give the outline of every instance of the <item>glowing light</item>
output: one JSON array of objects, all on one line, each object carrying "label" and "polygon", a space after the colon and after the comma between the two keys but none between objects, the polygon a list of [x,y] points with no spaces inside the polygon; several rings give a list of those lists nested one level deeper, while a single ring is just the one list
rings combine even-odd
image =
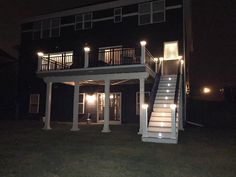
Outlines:
[{"label": "glowing light", "polygon": [[153,58],[154,62],[158,62],[158,58],[154,58],[154,60]]},{"label": "glowing light", "polygon": [[37,52],[37,54],[39,57],[43,57],[44,55],[44,53],[42,52]]},{"label": "glowing light", "polygon": [[163,107],[167,107],[166,103],[165,105],[164,103]]},{"label": "glowing light", "polygon": [[168,100],[168,97],[166,95],[165,100]]},{"label": "glowing light", "polygon": [[84,47],[84,51],[87,52],[91,51],[90,50],[90,48],[88,47]]},{"label": "glowing light", "polygon": [[161,137],[162,137],[162,133],[159,133],[158,136]]},{"label": "glowing light", "polygon": [[170,86],[172,85],[168,83],[168,86]]},{"label": "glowing light", "polygon": [[110,96],[110,99],[113,99],[114,97],[112,93]]},{"label": "glowing light", "polygon": [[165,116],[165,113],[160,114],[163,116]]},{"label": "glowing light", "polygon": [[170,107],[172,109],[176,109],[176,104],[171,104]]},{"label": "glowing light", "polygon": [[140,41],[141,46],[145,46],[147,43],[147,42],[143,40],[144,41]]},{"label": "glowing light", "polygon": [[162,123],[161,121],[160,126],[163,127],[164,125],[163,121]]},{"label": "glowing light", "polygon": [[172,80],[170,77],[169,80]]},{"label": "glowing light", "polygon": [[184,63],[184,60],[181,59],[180,62],[181,60],[181,65],[185,64]]},{"label": "glowing light", "polygon": [[165,59],[162,57],[159,58],[161,62]]},{"label": "glowing light", "polygon": [[181,59],[184,57],[180,56],[178,58],[179,60],[183,60]]},{"label": "glowing light", "polygon": [[148,104],[143,104],[142,107],[143,109],[147,109],[148,108]]},{"label": "glowing light", "polygon": [[86,98],[87,102],[91,104],[94,103],[96,98],[95,95],[86,95]]},{"label": "glowing light", "polygon": [[168,93],[171,91],[167,90],[165,91]]},{"label": "glowing light", "polygon": [[204,87],[203,90],[204,95],[205,94],[209,94],[211,91],[211,89],[207,87]]}]

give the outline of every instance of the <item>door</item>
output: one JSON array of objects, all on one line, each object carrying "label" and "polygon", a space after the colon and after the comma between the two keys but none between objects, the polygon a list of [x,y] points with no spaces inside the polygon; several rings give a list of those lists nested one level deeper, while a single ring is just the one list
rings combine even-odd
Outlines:
[{"label": "door", "polygon": [[[110,112],[109,116],[110,120],[110,123],[113,124],[121,124],[121,93],[111,93],[110,96],[110,104],[109,102],[110,108],[109,106]],[[98,101],[97,106],[97,121],[100,122],[104,122],[104,108],[105,94],[103,93],[98,93],[97,96],[98,97],[97,100]]]}]

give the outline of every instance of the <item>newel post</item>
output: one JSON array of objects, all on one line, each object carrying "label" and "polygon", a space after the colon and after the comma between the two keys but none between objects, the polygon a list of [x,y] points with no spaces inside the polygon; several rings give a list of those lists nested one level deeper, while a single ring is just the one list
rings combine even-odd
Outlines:
[{"label": "newel post", "polygon": [[142,120],[144,121],[143,124],[143,131],[142,135],[143,137],[147,137],[148,122],[148,104],[143,104],[142,107],[144,109],[145,113],[144,119]]},{"label": "newel post", "polygon": [[172,104],[170,105],[171,111],[171,137],[174,139],[176,139],[176,104]]},{"label": "newel post", "polygon": [[37,53],[38,57],[38,63],[37,70],[38,72],[41,71],[42,67],[42,58],[44,55],[44,53],[43,52],[39,52]]},{"label": "newel post", "polygon": [[145,42],[147,41],[140,41],[141,49],[141,62],[140,60],[141,64],[145,64],[145,47],[147,43]]},{"label": "newel post", "polygon": [[85,48],[84,46],[84,68],[88,68],[89,64],[89,55],[90,49],[87,45]]}]

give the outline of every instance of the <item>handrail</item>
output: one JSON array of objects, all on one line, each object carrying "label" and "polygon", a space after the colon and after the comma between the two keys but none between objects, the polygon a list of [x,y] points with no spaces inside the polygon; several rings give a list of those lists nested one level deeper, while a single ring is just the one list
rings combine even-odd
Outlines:
[{"label": "handrail", "polygon": [[178,71],[176,85],[175,89],[174,104],[178,105],[177,104],[178,102],[179,88],[180,76],[181,62],[179,62],[178,70],[177,73]]},{"label": "handrail", "polygon": [[[70,62],[66,62],[65,59],[66,61],[66,57],[73,57],[73,55],[67,55],[69,56],[65,56],[49,57],[51,56],[46,57],[42,57],[41,60],[41,61],[45,61],[47,63],[43,64],[42,62],[41,67],[41,71],[46,70],[50,70],[49,67],[50,64],[56,65],[54,66],[56,67],[51,70],[57,70],[57,66],[59,66],[59,69],[65,69],[70,67],[69,63],[70,65],[70,63],[73,64]],[[53,58],[59,58],[60,60],[61,61],[56,61],[51,59]],[[43,67],[47,66],[46,67],[46,68]]]},{"label": "handrail", "polygon": [[159,66],[159,70],[155,77],[154,82],[154,84],[152,88],[149,100],[148,115],[148,123],[149,121],[151,116],[151,112],[152,113],[155,100],[157,91],[158,89],[159,84],[161,75],[162,73],[161,74],[162,61]]},{"label": "handrail", "polygon": [[155,61],[153,56],[147,48],[145,48],[145,62],[150,68],[151,69],[154,71],[155,71]]}]

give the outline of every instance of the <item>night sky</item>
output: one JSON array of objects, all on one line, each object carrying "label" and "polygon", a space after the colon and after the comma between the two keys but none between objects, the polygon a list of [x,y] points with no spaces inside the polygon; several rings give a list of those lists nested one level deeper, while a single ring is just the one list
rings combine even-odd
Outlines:
[{"label": "night sky", "polygon": [[[201,0],[193,0],[193,7],[192,11],[193,15],[193,43],[194,49],[190,59],[190,68],[189,68],[192,87],[199,88],[205,85],[212,86],[218,89],[224,86],[236,86],[236,59],[235,55],[236,49],[236,0],[209,0],[205,1]],[[101,2],[105,0],[88,0],[84,1],[74,0],[42,0],[38,1],[34,0],[0,0],[0,20],[1,24],[0,31],[0,47],[12,55],[17,56],[17,47],[20,43],[20,26],[22,19],[32,16],[43,14],[64,9],[71,8],[94,2]]]}]

